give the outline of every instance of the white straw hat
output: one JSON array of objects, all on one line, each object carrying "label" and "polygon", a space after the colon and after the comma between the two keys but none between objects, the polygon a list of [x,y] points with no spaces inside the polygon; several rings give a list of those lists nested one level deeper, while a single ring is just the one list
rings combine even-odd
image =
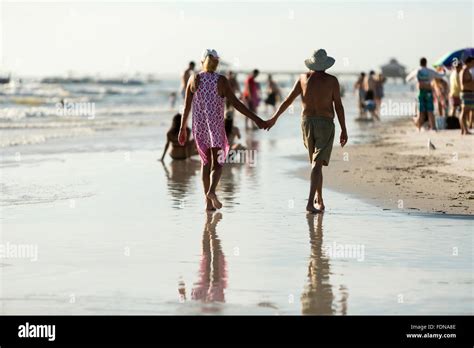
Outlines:
[{"label": "white straw hat", "polygon": [[329,68],[335,63],[335,59],[333,57],[327,56],[327,54],[325,50],[324,49],[320,49],[316,51],[315,50],[312,56],[308,59],[305,60],[305,64],[310,70],[317,71],[323,71]]}]

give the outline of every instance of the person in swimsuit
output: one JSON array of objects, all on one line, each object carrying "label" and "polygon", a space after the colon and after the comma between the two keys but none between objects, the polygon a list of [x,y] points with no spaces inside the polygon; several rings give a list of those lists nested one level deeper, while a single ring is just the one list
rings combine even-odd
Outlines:
[{"label": "person in swimsuit", "polygon": [[168,150],[170,145],[171,145],[170,157],[174,160],[183,160],[197,154],[194,140],[190,139],[189,140],[190,134],[188,131],[188,135],[184,145],[181,145],[178,140],[178,136],[180,128],[181,123],[182,115],[178,113],[173,118],[171,127],[167,133],[167,140],[162,156],[160,160],[163,161]]},{"label": "person in swimsuit", "polygon": [[453,70],[450,76],[450,90],[449,94],[451,107],[450,116],[455,117],[457,113],[457,110],[461,108],[460,91],[461,91],[460,80],[460,73],[462,69],[462,65],[458,62],[453,68]]},{"label": "person in swimsuit", "polygon": [[375,81],[374,97],[376,106],[376,111],[378,116],[380,116],[382,100],[384,96],[384,83],[386,82],[386,78],[384,77],[382,73],[379,73]]},{"label": "person in swimsuit", "polygon": [[345,116],[340,94],[340,86],[336,77],[324,72],[334,64],[334,58],[327,56],[325,49],[318,49],[310,58],[305,60],[305,64],[312,71],[301,75],[294,85],[292,90],[271,119],[267,121],[268,130],[274,125],[280,116],[292,103],[300,95],[302,100],[302,129],[304,144],[308,151],[309,158],[312,165],[310,190],[306,210],[310,213],[319,213],[325,210],[322,194],[322,184],[323,180],[322,167],[329,164],[335,134],[334,115],[335,109],[341,129],[340,144],[343,148],[348,139],[345,121]]},{"label": "person in swimsuit", "polygon": [[272,106],[274,110],[272,111],[275,111],[276,104],[277,100],[281,100],[281,95],[279,87],[273,79],[271,74],[268,75],[267,88],[267,97],[265,100],[266,107],[268,105]]},{"label": "person in swimsuit", "polygon": [[461,93],[460,91],[461,107],[460,121],[461,131],[461,135],[466,135],[470,134],[468,124],[468,118],[470,118],[470,123],[472,123],[472,115],[474,111],[474,57],[471,56],[466,59],[464,68],[460,71]]},{"label": "person in swimsuit", "polygon": [[359,77],[355,83],[354,85],[354,89],[358,94],[358,100],[359,118],[361,118],[364,114],[365,116],[364,108],[365,94],[364,85],[365,75],[367,75],[363,72],[361,72]]},{"label": "person in swimsuit", "polygon": [[233,118],[227,117],[225,119],[225,129],[230,149],[235,151],[242,150],[246,150],[245,146],[244,146],[239,143],[234,143],[236,138],[240,140],[241,139],[241,135],[240,131],[238,127],[234,126]]},{"label": "person in swimsuit", "polygon": [[188,81],[191,75],[194,73],[195,63],[194,61],[190,61],[188,67],[181,76],[181,94],[184,99],[185,97],[185,92]]},{"label": "person in swimsuit", "polygon": [[206,210],[220,209],[222,205],[216,194],[216,189],[222,173],[222,167],[226,159],[229,147],[225,131],[224,119],[225,99],[229,100],[235,109],[256,123],[259,128],[265,128],[267,123],[246,107],[235,95],[226,77],[216,73],[219,62],[219,57],[216,51],[212,49],[205,49],[201,61],[203,70],[190,78],[186,89],[185,106],[178,139],[180,144],[184,145],[187,138],[187,121],[192,107],[193,114],[192,119],[192,130],[196,146],[201,159],[202,178],[206,203]]},{"label": "person in swimsuit", "polygon": [[427,68],[427,59],[423,57],[420,60],[420,67],[411,72],[406,78],[407,83],[408,82],[416,78],[419,91],[418,98],[418,116],[413,118],[416,127],[420,130],[426,120],[428,120],[430,129],[436,131],[435,119],[433,114],[434,108],[433,100],[432,81],[436,78],[444,78],[444,74],[441,74],[431,69]]},{"label": "person in swimsuit", "polygon": [[[244,85],[244,90],[242,94],[242,98],[248,109],[255,113],[257,110],[260,101],[259,96],[259,85],[256,79],[259,74],[259,70],[255,69],[247,78]],[[250,128],[248,125],[248,119],[246,119],[245,124],[246,129]]]}]

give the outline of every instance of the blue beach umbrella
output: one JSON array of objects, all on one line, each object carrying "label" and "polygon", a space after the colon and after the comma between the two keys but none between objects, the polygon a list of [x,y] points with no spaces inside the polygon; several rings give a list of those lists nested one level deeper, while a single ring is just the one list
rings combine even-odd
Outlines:
[{"label": "blue beach umbrella", "polygon": [[443,56],[439,59],[433,64],[434,67],[438,67],[443,66],[450,69],[454,62],[464,61],[466,58],[470,56],[474,56],[474,48],[463,48],[465,49],[460,49],[447,54]]}]

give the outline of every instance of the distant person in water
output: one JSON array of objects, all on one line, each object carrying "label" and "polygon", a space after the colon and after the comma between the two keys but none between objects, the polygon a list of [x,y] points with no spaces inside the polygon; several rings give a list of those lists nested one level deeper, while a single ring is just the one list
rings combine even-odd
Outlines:
[{"label": "distant person in water", "polygon": [[225,101],[226,97],[236,109],[245,116],[257,123],[258,127],[262,128],[266,126],[266,122],[264,121],[237,99],[226,77],[216,73],[219,62],[219,54],[213,49],[205,49],[201,57],[202,71],[195,75],[191,76],[186,89],[184,112],[179,133],[179,143],[184,145],[188,135],[187,121],[192,107],[193,114],[192,119],[192,130],[198,152],[201,158],[202,178],[207,210],[221,209],[222,205],[216,194],[216,189],[222,173],[222,167],[226,159],[229,148],[228,140],[226,136],[224,120]]},{"label": "distant person in water", "polygon": [[370,74],[366,76],[363,83],[365,93],[369,92],[370,91],[375,94],[376,82],[375,73],[372,69],[369,73]]},{"label": "distant person in water", "polygon": [[[256,80],[260,70],[256,69],[246,78],[244,86],[244,90],[242,94],[242,98],[248,109],[255,113],[257,110],[260,101],[259,96],[259,85]],[[248,124],[249,120],[247,118],[245,122],[245,127],[249,129]]]},{"label": "distant person in water", "polygon": [[228,140],[229,146],[231,150],[245,150],[244,146],[238,143],[234,143],[236,139],[241,139],[241,135],[240,131],[238,127],[234,126],[233,118],[229,117],[225,117],[225,127],[226,135]]},{"label": "distant person in water", "polygon": [[189,79],[194,72],[195,64],[195,62],[194,61],[190,61],[188,67],[183,73],[181,77],[181,94],[183,98],[185,97],[185,93],[187,84]]},{"label": "distant person in water", "polygon": [[374,93],[374,98],[376,106],[376,112],[378,116],[380,116],[382,100],[384,97],[384,85],[386,81],[386,79],[383,75],[382,73],[379,73],[376,78],[375,80]]},{"label": "distant person in water", "polygon": [[[232,71],[229,70],[227,74],[227,78],[232,91],[235,95],[240,95],[241,91],[240,92],[240,87],[236,77],[236,74]],[[233,118],[234,116],[234,108],[231,103],[230,100],[226,99],[226,118]]]},{"label": "distant person in water", "polygon": [[161,159],[163,161],[168,150],[170,145],[171,145],[170,157],[174,160],[183,160],[197,154],[194,140],[189,139],[190,137],[190,132],[187,132],[186,140],[182,146],[179,142],[178,139],[181,123],[182,115],[178,113],[173,118],[171,127],[166,135],[166,143]]},{"label": "distant person in water", "polygon": [[364,108],[364,112],[369,113],[371,114],[372,120],[380,120],[378,114],[376,100],[374,96],[374,91],[370,90],[365,93]]},{"label": "distant person in water", "polygon": [[365,92],[364,86],[365,74],[364,72],[361,72],[359,76],[354,85],[354,90],[358,95],[358,101],[359,117],[361,117],[365,114],[364,110]]},{"label": "distant person in water", "polygon": [[275,111],[276,106],[276,102],[280,100],[281,98],[281,93],[279,88],[277,84],[273,79],[271,74],[268,75],[267,87],[266,92],[267,90],[267,97],[265,100],[265,105],[273,107],[273,111]]},{"label": "distant person in water", "polygon": [[335,62],[334,58],[327,56],[325,49],[318,49],[310,58],[305,60],[305,64],[311,71],[300,76],[290,93],[280,106],[274,115],[267,123],[268,130],[274,125],[280,116],[292,103],[300,95],[302,102],[302,129],[304,144],[308,151],[309,158],[312,165],[310,190],[306,210],[310,213],[318,213],[324,211],[325,207],[323,200],[322,191],[323,178],[322,167],[329,165],[335,133],[334,116],[335,109],[341,129],[340,144],[343,148],[348,139],[345,121],[345,116],[340,94],[340,86],[336,77],[326,73],[325,70],[331,67]]},{"label": "distant person in water", "polygon": [[170,108],[173,109],[175,108],[177,97],[177,93],[173,91],[174,92],[171,92],[169,96]]},{"label": "distant person in water", "polygon": [[411,72],[406,78],[407,82],[416,78],[419,92],[418,97],[418,116],[413,119],[416,126],[419,131],[427,119],[431,130],[436,130],[435,120],[433,115],[434,109],[433,99],[432,82],[435,78],[443,78],[443,75],[431,69],[427,68],[427,62],[426,58],[420,58],[420,67]]},{"label": "distant person in water", "polygon": [[474,109],[474,57],[468,57],[465,62],[465,66],[463,68],[460,73],[461,90],[460,94],[461,102],[461,113],[460,117],[461,135],[470,135],[469,128],[471,126]]}]

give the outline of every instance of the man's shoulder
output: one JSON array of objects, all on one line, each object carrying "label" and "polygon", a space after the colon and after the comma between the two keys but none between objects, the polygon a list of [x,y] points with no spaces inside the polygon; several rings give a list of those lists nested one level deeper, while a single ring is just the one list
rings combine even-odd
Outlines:
[{"label": "man's shoulder", "polygon": [[334,75],[333,75],[326,73],[328,80],[332,82],[330,83],[337,84],[339,83],[338,78]]}]

